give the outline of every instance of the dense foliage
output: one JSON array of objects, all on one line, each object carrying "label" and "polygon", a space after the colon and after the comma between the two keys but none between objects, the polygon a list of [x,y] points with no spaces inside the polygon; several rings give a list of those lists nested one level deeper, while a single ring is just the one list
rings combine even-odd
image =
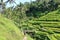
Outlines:
[{"label": "dense foliage", "polygon": [[[60,40],[60,17],[59,19],[60,15],[60,11],[59,13],[60,9],[59,7],[60,5],[59,6],[60,3],[55,0],[47,1],[48,0],[43,1],[37,0],[35,1],[31,1],[30,3],[28,2],[23,3],[25,4],[21,3],[14,8],[12,7],[5,9],[5,10],[2,14],[3,16],[9,19],[14,21],[14,22],[20,29],[22,31],[28,34],[35,40]],[[58,0],[58,1],[59,1],[60,0]]]}]

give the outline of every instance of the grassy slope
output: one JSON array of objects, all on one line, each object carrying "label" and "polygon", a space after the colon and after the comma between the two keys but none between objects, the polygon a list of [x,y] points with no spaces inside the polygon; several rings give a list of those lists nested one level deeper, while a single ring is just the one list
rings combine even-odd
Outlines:
[{"label": "grassy slope", "polygon": [[[20,32],[20,30],[15,26],[11,20],[5,18],[0,16],[0,40],[22,40],[24,35],[22,34],[24,33]],[[28,39],[28,40],[32,40],[29,36]]]},{"label": "grassy slope", "polygon": [[56,27],[60,27],[60,14],[58,10],[56,11],[51,12],[44,16],[38,19],[40,20],[42,24],[41,25],[45,26]]},{"label": "grassy slope", "polygon": [[[45,33],[47,33],[47,35],[50,40],[60,40],[60,11],[58,10],[48,13],[48,14],[39,18],[36,19],[34,19],[30,21],[29,22],[31,25],[34,26],[34,27],[37,26],[37,27],[42,27],[43,29],[42,30],[46,30]],[[41,34],[43,31],[40,32],[39,34]],[[39,28],[40,30],[41,28]],[[36,25],[34,26],[34,25]],[[38,25],[38,26],[37,25]]]},{"label": "grassy slope", "polygon": [[48,28],[48,26],[52,27],[56,26],[54,27],[60,27],[60,14],[58,10],[56,11],[51,12],[46,15],[39,18],[40,19],[35,19],[33,23],[36,22],[34,23],[39,23],[43,26],[47,26]]}]

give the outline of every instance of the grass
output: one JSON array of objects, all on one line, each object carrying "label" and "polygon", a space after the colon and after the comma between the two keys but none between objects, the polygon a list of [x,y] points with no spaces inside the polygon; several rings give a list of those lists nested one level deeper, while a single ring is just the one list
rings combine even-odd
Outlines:
[{"label": "grass", "polygon": [[[60,40],[60,14],[59,10],[57,10],[52,12],[51,12],[39,18],[35,18],[31,20],[28,21],[26,27],[28,25],[30,27],[35,31],[37,35],[40,34],[38,35],[42,35],[42,34],[47,36],[49,39],[50,40]],[[46,40],[48,40],[47,38]],[[45,40],[45,39],[44,38],[44,40]]]},{"label": "grass", "polygon": [[[0,40],[22,40],[24,35],[23,34],[15,24],[10,20],[6,18],[0,16]],[[29,40],[34,40],[28,36],[27,35],[28,39]]]}]

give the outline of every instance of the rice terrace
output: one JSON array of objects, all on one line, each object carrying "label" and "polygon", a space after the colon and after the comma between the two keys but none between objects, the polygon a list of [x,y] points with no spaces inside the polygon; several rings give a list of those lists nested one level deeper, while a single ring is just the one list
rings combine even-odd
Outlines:
[{"label": "rice terrace", "polygon": [[60,0],[0,0],[0,40],[60,40]]}]

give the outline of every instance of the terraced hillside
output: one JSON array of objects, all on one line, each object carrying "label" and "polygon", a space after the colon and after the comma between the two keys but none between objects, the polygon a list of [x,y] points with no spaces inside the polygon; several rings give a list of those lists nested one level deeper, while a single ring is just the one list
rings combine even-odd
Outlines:
[{"label": "terraced hillside", "polygon": [[[26,29],[34,31],[32,34],[33,36],[32,37],[37,39],[35,40],[60,40],[60,14],[59,10],[58,10],[51,12],[46,15],[39,18],[35,18],[27,22],[28,23],[24,22],[26,23],[21,26],[25,26],[25,30]],[[34,36],[33,34],[34,32]],[[29,28],[28,29],[28,27],[29,27]]]},{"label": "terraced hillside", "polygon": [[35,21],[42,23],[39,25],[47,27],[52,27],[59,28],[60,26],[60,14],[58,10],[53,12],[52,12],[42,17]]},{"label": "terraced hillside", "polygon": [[[51,12],[44,16],[39,18],[40,19],[33,20],[35,21],[31,24],[35,24],[40,25],[40,26],[42,29],[44,31],[50,35],[51,36],[47,36],[52,40],[60,40],[60,38],[59,38],[60,36],[58,35],[60,35],[60,14],[58,10],[57,11]],[[55,36],[53,36],[54,34]],[[59,37],[56,37],[58,36],[59,36]],[[54,39],[52,39],[53,37]],[[51,33],[52,33],[52,34],[51,35]],[[55,37],[56,38],[54,38],[54,37]]]},{"label": "terraced hillside", "polygon": [[[22,32],[18,29],[14,23],[10,20],[0,16],[0,40],[23,40],[24,36]],[[27,40],[34,40],[28,36],[27,35]]]}]

